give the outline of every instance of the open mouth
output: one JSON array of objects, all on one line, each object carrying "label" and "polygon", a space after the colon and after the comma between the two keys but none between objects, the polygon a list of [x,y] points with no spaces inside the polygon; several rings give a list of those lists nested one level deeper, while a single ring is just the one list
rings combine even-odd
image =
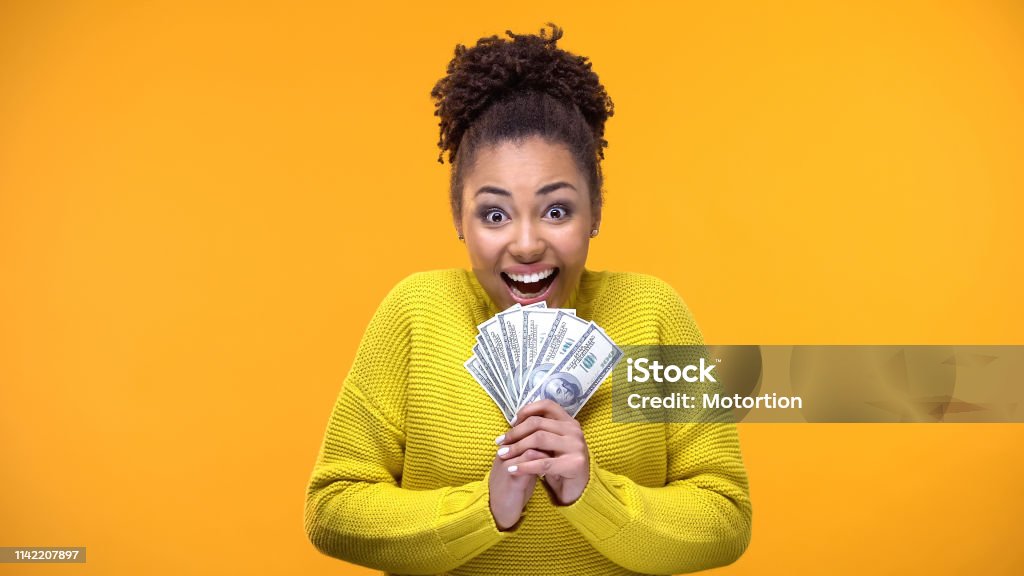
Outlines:
[{"label": "open mouth", "polygon": [[559,268],[552,268],[545,271],[529,274],[511,274],[504,272],[500,273],[502,278],[508,286],[514,297],[521,300],[530,300],[541,297],[545,294],[559,274]]}]

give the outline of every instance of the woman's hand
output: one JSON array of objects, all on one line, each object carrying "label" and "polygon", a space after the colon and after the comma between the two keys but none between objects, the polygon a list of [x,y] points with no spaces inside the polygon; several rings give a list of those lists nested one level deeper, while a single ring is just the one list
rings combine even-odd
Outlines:
[{"label": "woman's hand", "polygon": [[520,473],[511,475],[507,470],[510,465],[522,466],[533,460],[549,456],[536,450],[526,450],[516,458],[507,458],[495,457],[489,477],[489,488],[490,508],[492,515],[499,530],[504,531],[509,529],[519,521],[523,510],[533,493],[536,483],[537,475]]},{"label": "woman's hand", "polygon": [[[584,491],[589,480],[590,462],[589,453],[581,427],[558,403],[550,400],[543,400],[529,404],[521,409],[514,420],[515,425],[502,439],[503,448],[499,450],[498,457],[503,459],[512,476],[542,477],[562,505],[567,505],[576,501]],[[521,455],[538,451],[543,455],[538,458],[533,458],[521,463],[516,461]]]}]

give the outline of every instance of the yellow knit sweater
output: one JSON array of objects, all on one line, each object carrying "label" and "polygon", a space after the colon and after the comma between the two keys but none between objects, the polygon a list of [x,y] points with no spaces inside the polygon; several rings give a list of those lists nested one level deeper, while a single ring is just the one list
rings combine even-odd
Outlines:
[{"label": "yellow knit sweater", "polygon": [[[731,563],[743,552],[750,538],[751,506],[736,430],[732,424],[622,424],[612,422],[610,385],[602,386],[577,415],[591,452],[591,476],[583,495],[570,506],[557,506],[542,485],[537,487],[516,528],[503,533],[496,528],[489,509],[488,476],[496,451],[495,438],[509,428],[498,408],[462,365],[471,354],[477,325],[499,312],[470,271],[447,270],[415,274],[400,282],[385,299],[369,324],[335,405],[307,491],[304,522],[310,540],[320,551],[333,557],[396,574],[597,575],[687,572]],[[670,286],[655,278],[637,274],[586,271],[566,307],[576,307],[579,317],[597,322],[618,345],[702,343],[701,335],[684,303]]]}]

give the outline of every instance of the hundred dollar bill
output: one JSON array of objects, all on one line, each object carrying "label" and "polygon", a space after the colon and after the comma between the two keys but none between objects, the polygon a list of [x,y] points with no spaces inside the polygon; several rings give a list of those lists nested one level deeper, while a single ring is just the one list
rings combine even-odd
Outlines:
[{"label": "hundred dollar bill", "polygon": [[[495,402],[509,421],[515,413],[518,390],[516,384],[521,372],[521,335],[522,321],[521,310],[533,310],[546,309],[547,303],[542,301],[525,306],[515,304],[495,317],[478,326],[479,333],[476,338],[476,343],[473,347],[473,356],[464,363],[465,367]],[[494,337],[500,333],[500,339]]]},{"label": "hundred dollar bill", "polygon": [[482,374],[497,391],[503,398],[507,406],[514,406],[514,399],[508,396],[503,383],[497,376],[495,371],[488,358],[481,339],[478,336],[477,343],[473,348],[474,357],[477,359],[478,367]]},{"label": "hundred dollar bill", "polygon": [[507,397],[514,398],[518,397],[514,385],[515,380],[511,368],[511,351],[508,347],[508,343],[503,336],[500,324],[500,318],[496,316],[478,326],[480,339],[484,342],[488,357],[499,381],[504,388]]},{"label": "hundred dollar bill", "polygon": [[[523,315],[526,308],[511,310],[497,314],[502,335],[503,343],[509,356],[509,364],[512,380],[509,384],[514,398],[518,398],[521,391],[522,341]],[[533,310],[541,310],[539,307]]]},{"label": "hundred dollar bill", "polygon": [[476,380],[499,408],[506,420],[510,422],[515,413],[509,406],[498,390],[483,371],[480,361],[475,355],[464,363],[464,366]]},{"label": "hundred dollar bill", "polygon": [[522,344],[520,372],[520,394],[528,381],[528,373],[535,362],[545,341],[558,313],[563,312],[575,316],[575,309],[528,309],[524,306],[523,313]]},{"label": "hundred dollar bill", "polygon": [[551,399],[560,404],[573,418],[593,394],[623,356],[623,352],[612,341],[596,324],[591,323],[579,340],[529,393],[522,405],[545,399]]},{"label": "hundred dollar bill", "polygon": [[[487,361],[496,373],[503,375],[504,371],[500,368],[505,365],[494,358],[503,351],[510,362],[514,353],[511,349],[513,344],[518,347],[518,333],[510,334],[499,317],[514,315],[521,310],[536,310],[548,307],[548,302],[541,301],[526,305],[512,304],[493,318],[475,327],[480,332],[476,338],[476,342],[483,342],[484,356],[480,359]],[[498,328],[501,332],[503,340],[507,340],[508,346],[494,346],[494,338],[485,336],[484,332],[491,327],[494,320],[498,320]],[[513,372],[512,376],[517,376]]]},{"label": "hundred dollar bill", "polygon": [[506,358],[504,354],[499,357],[492,351],[492,347],[489,343],[487,338],[482,333],[477,336],[477,340],[480,347],[478,355],[484,365],[487,369],[492,381],[499,389],[508,401],[509,406],[515,406],[516,397],[509,383],[509,378],[503,366],[501,359]]},{"label": "hundred dollar bill", "polygon": [[523,388],[516,398],[517,410],[525,404],[526,393],[532,390],[545,375],[573,346],[583,334],[591,323],[575,316],[575,311],[571,314],[563,310],[558,310],[546,337],[543,341],[523,380],[524,384]]}]

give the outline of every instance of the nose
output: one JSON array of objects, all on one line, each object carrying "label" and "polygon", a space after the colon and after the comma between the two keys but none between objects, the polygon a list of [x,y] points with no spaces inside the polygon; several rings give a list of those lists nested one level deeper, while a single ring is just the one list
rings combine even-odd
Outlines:
[{"label": "nose", "polygon": [[543,255],[545,248],[545,243],[536,224],[528,221],[519,220],[515,229],[514,237],[509,248],[510,254],[519,261],[527,263],[539,260]]}]

